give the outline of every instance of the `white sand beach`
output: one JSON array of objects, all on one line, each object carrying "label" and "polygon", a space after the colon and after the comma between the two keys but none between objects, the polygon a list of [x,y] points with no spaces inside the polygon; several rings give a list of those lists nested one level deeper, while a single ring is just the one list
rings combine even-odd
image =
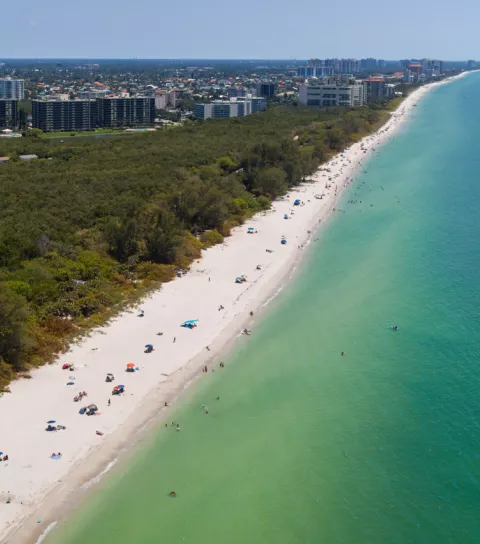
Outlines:
[{"label": "white sand beach", "polygon": [[[377,147],[393,136],[415,105],[432,87],[446,82],[421,87],[408,97],[378,132],[365,138],[321,167],[308,183],[303,184],[273,204],[271,211],[256,216],[234,231],[224,243],[204,251],[201,260],[192,263],[189,273],[166,284],[139,305],[145,315],[140,318],[138,310],[123,313],[106,326],[95,331],[51,364],[32,372],[31,379],[23,379],[11,384],[11,392],[0,397],[0,449],[9,459],[0,463],[0,542],[16,543],[36,542],[39,536],[55,518],[54,511],[69,495],[107,466],[122,448],[128,448],[136,432],[150,418],[167,414],[171,403],[203,367],[218,367],[220,352],[246,327],[254,329],[255,319],[263,304],[279,290],[311,240],[318,236],[318,228],[331,214],[343,189],[353,182],[360,165],[370,157]],[[79,415],[79,409],[91,403],[98,405],[98,412],[93,416]],[[45,430],[50,419],[67,429],[49,432]],[[191,330],[180,326],[184,321],[198,318],[198,326]],[[112,396],[112,387],[119,384],[126,385],[123,395]],[[81,390],[89,395],[78,403],[72,400]],[[75,371],[61,370],[64,363],[74,363]],[[127,363],[133,363],[138,371],[126,373]],[[106,373],[114,373],[113,383],[105,383]],[[248,277],[245,283],[235,283],[235,278],[242,275]],[[144,353],[146,344],[153,344],[154,352]],[[52,459],[51,454],[60,452],[60,459]],[[256,233],[248,234],[247,228],[254,228]],[[295,199],[302,201],[300,205],[294,206]],[[287,244],[280,243],[284,235]]]}]

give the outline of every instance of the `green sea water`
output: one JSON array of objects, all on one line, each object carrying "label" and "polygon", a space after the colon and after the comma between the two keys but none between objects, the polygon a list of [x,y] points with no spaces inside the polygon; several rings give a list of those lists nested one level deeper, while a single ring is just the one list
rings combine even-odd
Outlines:
[{"label": "green sea water", "polygon": [[[435,90],[422,100],[403,130],[373,158],[339,206],[346,213],[338,212],[313,245],[299,272],[254,327],[254,331],[226,361],[226,367],[196,384],[172,417],[181,424],[181,433],[171,428],[159,430],[122,470],[114,470],[84,507],[51,533],[48,543],[228,544],[386,544],[480,544],[480,231],[480,74],[474,74]],[[398,333],[388,328],[389,323],[399,323]],[[169,490],[176,490],[177,498],[168,498]]]}]

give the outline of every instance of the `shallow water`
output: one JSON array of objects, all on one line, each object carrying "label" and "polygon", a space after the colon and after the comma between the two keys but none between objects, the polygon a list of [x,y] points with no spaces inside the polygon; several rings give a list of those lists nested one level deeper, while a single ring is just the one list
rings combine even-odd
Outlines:
[{"label": "shallow water", "polygon": [[[355,544],[480,543],[480,470],[479,370],[480,338],[477,332],[480,305],[479,250],[480,155],[477,150],[480,121],[480,74],[476,74],[434,90],[420,103],[406,127],[372,159],[353,187],[318,242],[313,245],[301,272],[270,306],[266,316],[226,363],[226,367],[198,384],[174,415],[182,430],[161,429],[122,472],[115,470],[89,502],[46,540],[51,544],[104,543],[268,543],[277,544],[338,543]],[[388,328],[390,322],[401,325],[397,333]],[[178,492],[175,499],[167,497],[170,490]],[[209,406],[206,415],[200,405]],[[351,198],[363,203],[349,204]]]}]

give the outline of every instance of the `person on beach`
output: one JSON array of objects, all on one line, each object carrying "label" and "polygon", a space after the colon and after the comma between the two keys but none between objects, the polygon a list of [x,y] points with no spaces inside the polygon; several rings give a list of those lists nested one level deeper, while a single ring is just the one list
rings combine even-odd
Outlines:
[{"label": "person on beach", "polygon": [[108,406],[112,405],[111,404],[111,399],[108,399]]},{"label": "person on beach", "polygon": [[177,342],[176,341],[176,337],[173,338],[173,343]]},{"label": "person on beach", "polygon": [[210,351],[210,350],[209,346],[206,346],[206,350],[209,351]]}]

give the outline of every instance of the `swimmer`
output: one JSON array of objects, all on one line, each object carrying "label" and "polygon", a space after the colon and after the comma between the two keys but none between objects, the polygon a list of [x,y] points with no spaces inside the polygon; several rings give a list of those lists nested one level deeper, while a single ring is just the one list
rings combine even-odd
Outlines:
[{"label": "swimmer", "polygon": [[342,351],[341,354],[343,357],[345,354],[345,352]]}]

